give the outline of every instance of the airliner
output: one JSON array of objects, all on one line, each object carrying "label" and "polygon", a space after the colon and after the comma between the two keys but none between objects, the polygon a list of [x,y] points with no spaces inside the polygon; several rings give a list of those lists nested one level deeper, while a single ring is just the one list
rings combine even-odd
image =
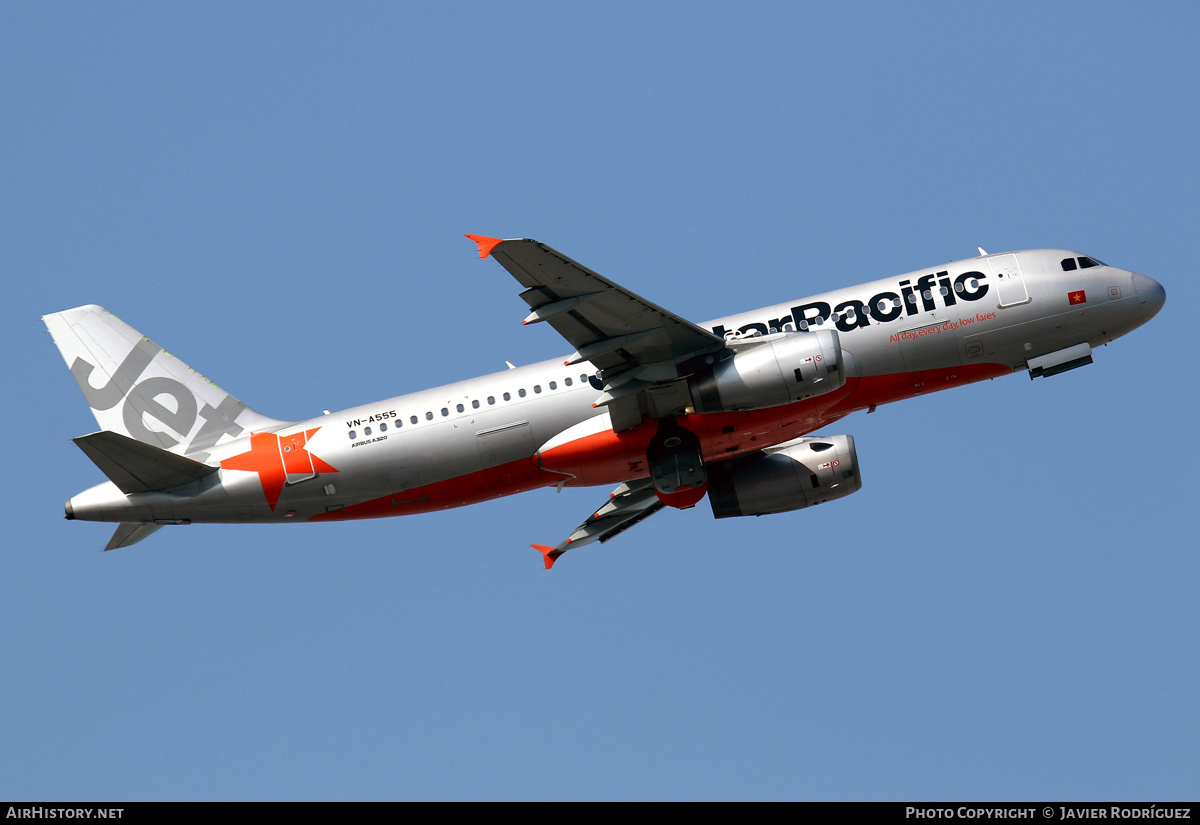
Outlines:
[{"label": "airliner", "polygon": [[529,310],[524,324],[548,323],[574,350],[562,357],[299,421],[276,420],[257,413],[106,310],[90,304],[42,318],[101,428],[73,440],[109,479],[66,501],[66,518],[119,524],[105,550],[134,545],[166,524],[318,522],[419,514],[547,487],[612,486],[598,508],[557,545],[534,544],[548,570],[565,550],[615,537],[665,507],[692,508],[706,496],[715,518],[784,513],[840,499],[862,488],[853,436],[816,434],[853,412],[1024,370],[1033,378],[1054,376],[1091,363],[1093,351],[1149,321],[1165,304],[1164,286],[1142,274],[1117,268],[1078,252],[1045,248],[979,256],[696,324],[658,306],[536,240],[469,236],[483,260],[490,256],[516,279]]}]

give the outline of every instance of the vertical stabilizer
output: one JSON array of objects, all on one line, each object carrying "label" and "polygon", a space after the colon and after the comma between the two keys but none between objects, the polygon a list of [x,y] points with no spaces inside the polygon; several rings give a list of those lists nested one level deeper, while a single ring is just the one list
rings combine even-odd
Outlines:
[{"label": "vertical stabilizer", "polygon": [[101,428],[197,461],[204,461],[214,445],[251,432],[271,430],[288,423],[260,415],[103,308],[95,305],[87,305],[42,317],[54,341],[80,387]]}]

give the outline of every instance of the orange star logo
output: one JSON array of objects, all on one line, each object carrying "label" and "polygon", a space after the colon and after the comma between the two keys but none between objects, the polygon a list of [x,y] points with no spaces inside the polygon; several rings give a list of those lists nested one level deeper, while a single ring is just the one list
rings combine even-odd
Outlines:
[{"label": "orange star logo", "polygon": [[305,449],[307,444],[320,427],[295,433],[281,437],[273,433],[252,433],[248,451],[221,461],[220,466],[224,469],[254,472],[258,473],[269,507],[274,510],[289,475],[311,476],[318,472],[335,473],[339,471]]}]

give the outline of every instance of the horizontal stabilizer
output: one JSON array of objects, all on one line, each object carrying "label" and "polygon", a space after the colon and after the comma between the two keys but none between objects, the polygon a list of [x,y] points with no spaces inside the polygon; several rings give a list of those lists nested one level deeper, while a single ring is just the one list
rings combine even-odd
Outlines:
[{"label": "horizontal stabilizer", "polygon": [[201,463],[111,431],[101,431],[73,439],[80,448],[122,492],[127,494],[160,490],[176,487],[201,479],[217,471],[218,467]]},{"label": "horizontal stabilizer", "polygon": [[159,529],[162,525],[154,523],[126,522],[119,525],[109,542],[104,549],[106,551],[128,546],[138,543]]}]

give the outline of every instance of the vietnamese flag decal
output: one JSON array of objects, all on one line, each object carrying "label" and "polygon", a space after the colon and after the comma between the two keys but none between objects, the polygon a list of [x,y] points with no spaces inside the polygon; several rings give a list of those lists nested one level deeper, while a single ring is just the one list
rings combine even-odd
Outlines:
[{"label": "vietnamese flag decal", "polygon": [[1069,303],[1072,305],[1086,303],[1086,294],[1084,290],[1077,291],[1068,292]]}]

